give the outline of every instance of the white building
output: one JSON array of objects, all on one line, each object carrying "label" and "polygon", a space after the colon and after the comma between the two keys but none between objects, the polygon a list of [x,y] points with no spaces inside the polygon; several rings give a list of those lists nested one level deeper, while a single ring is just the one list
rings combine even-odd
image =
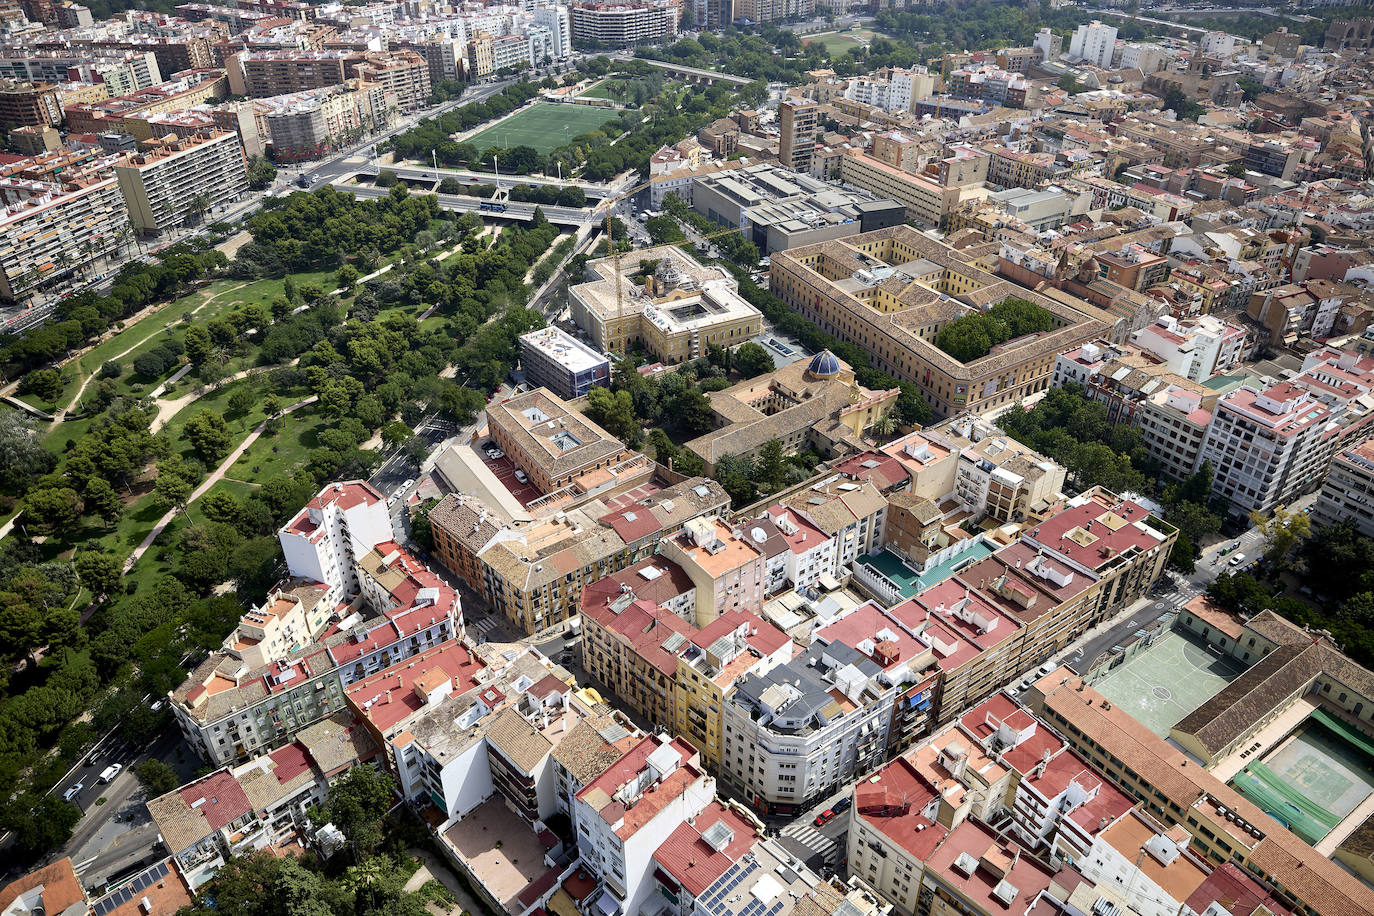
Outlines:
[{"label": "white building", "polygon": [[1244,516],[1253,510],[1265,512],[1319,486],[1337,440],[1333,413],[1308,391],[1288,381],[1261,390],[1247,385],[1229,394],[1217,403],[1202,449],[1202,460],[1211,462],[1214,472],[1213,492],[1229,500],[1234,514]]},{"label": "white building", "polygon": [[229,131],[211,131],[162,144],[150,151],[133,156],[114,168],[119,187],[125,199],[131,225],[140,232],[148,234],[159,233],[182,226],[189,217],[204,216],[212,209],[233,202],[248,191],[243,150],[236,133]]},{"label": "white building", "polygon": [[1370,440],[1345,450],[1333,458],[1311,515],[1314,524],[1333,525],[1350,520],[1365,537],[1374,537],[1374,440]]},{"label": "white building", "polygon": [[1079,25],[1071,39],[1069,52],[1070,60],[1087,62],[1106,69],[1111,68],[1117,35],[1117,29],[1095,20],[1090,23]]},{"label": "white building", "polygon": [[604,890],[595,907],[606,916],[641,913],[656,884],[652,878],[655,854],[665,837],[698,815],[715,799],[715,780],[701,769],[699,753],[683,740],[649,735],[576,795],[573,804],[578,846],[584,864],[600,877]]},{"label": "white building", "polygon": [[1227,32],[1215,31],[1204,34],[1200,42],[1201,51],[1207,55],[1228,57],[1235,52],[1237,37]]},{"label": "white building", "polygon": [[1245,330],[1211,315],[1205,315],[1181,321],[1170,315],[1165,315],[1152,324],[1134,332],[1130,341],[1136,346],[1153,354],[1165,363],[1171,372],[1197,382],[1202,382],[1238,364],[1244,354],[1247,335]]},{"label": "white building", "polygon": [[394,537],[385,497],[364,481],[356,480],[328,485],[291,521],[280,529],[278,535],[291,576],[322,583],[330,587],[332,600],[338,601],[359,593],[359,579],[355,569],[356,563],[382,542],[390,541]]},{"label": "white building", "polygon": [[[774,813],[794,813],[874,767],[884,756],[896,688],[882,681],[883,668],[857,648],[838,641],[813,643],[805,653],[763,674],[744,677],[726,701],[722,712],[723,750],[721,770],[723,778],[758,809]],[[837,706],[835,691],[846,698],[842,706]]]},{"label": "white building", "polygon": [[775,527],[787,542],[788,549],[784,556],[783,563],[786,580],[798,589],[814,586],[823,575],[838,576],[837,541],[824,533],[793,511],[783,506],[772,506],[765,511]]},{"label": "white building", "polygon": [[556,59],[565,59],[572,54],[571,29],[567,6],[561,5],[537,6],[533,11],[533,17],[536,24],[548,30],[551,43],[551,55]]},{"label": "white building", "polygon": [[[1210,864],[1187,849],[1192,835],[1181,825],[1169,830],[1144,811],[1132,810],[1098,835],[1086,855],[1076,859],[1074,864],[1084,876],[1101,888],[1108,888],[1126,896],[1131,911],[1142,916],[1174,916],[1181,912],[1193,912],[1170,893],[1170,889],[1185,896],[1202,884],[1211,870]],[[1211,906],[1203,912],[1217,912]]]}]

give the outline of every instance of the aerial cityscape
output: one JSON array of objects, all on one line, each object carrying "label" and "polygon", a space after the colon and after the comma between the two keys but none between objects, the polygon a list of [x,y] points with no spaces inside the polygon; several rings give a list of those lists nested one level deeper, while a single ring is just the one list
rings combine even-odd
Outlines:
[{"label": "aerial cityscape", "polygon": [[0,916],[1374,916],[1374,0],[483,0],[0,0]]}]

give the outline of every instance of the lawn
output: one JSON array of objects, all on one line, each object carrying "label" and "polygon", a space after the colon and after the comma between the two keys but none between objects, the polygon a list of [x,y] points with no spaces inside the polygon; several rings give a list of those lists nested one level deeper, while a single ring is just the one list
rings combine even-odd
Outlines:
[{"label": "lawn", "polygon": [[838,55],[878,38],[887,37],[870,29],[860,29],[855,31],[841,33],[837,32],[819,34],[803,40],[803,44],[820,43],[825,47],[827,53],[833,56]]},{"label": "lawn", "polygon": [[578,135],[595,129],[619,116],[620,111],[563,103],[540,102],[515,113],[508,118],[483,130],[467,140],[480,149],[496,146],[506,148],[522,145],[533,147],[542,154],[550,153]]},{"label": "lawn", "polygon": [[628,88],[627,81],[609,78],[600,81],[578,94],[580,97],[606,99],[617,101],[624,101],[624,96]]}]

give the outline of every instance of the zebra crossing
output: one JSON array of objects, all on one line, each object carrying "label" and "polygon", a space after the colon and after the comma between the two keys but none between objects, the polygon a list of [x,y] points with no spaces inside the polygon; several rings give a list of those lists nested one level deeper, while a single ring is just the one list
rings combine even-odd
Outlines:
[{"label": "zebra crossing", "polygon": [[805,823],[793,823],[783,828],[780,832],[783,837],[788,838],[797,844],[828,859],[834,855],[840,849],[839,844],[826,836],[809,824]]},{"label": "zebra crossing", "polygon": [[492,630],[497,629],[500,625],[500,621],[494,614],[477,621],[467,621],[465,625],[469,634],[481,637],[486,637]]}]

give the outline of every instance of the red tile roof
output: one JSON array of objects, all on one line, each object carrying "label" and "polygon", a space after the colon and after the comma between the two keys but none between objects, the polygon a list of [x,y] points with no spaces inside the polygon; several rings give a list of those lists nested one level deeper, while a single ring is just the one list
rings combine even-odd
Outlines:
[{"label": "red tile roof", "polygon": [[253,811],[253,806],[237,779],[228,770],[220,770],[179,790],[182,800],[203,818],[210,830],[216,830]]},{"label": "red tile roof", "polygon": [[[761,839],[752,825],[733,810],[725,808],[718,801],[712,801],[692,822],[680,824],[659,847],[654,857],[664,871],[695,897],[700,895]],[[733,833],[728,842],[719,851],[702,837],[715,824],[722,824]]]},{"label": "red tile roof", "polygon": [[422,708],[423,702],[413,689],[417,679],[436,668],[441,669],[453,679],[452,695],[460,695],[478,686],[474,676],[485,666],[459,640],[449,640],[349,686],[346,690],[346,696],[360,718],[367,719],[379,731],[384,733]]}]

